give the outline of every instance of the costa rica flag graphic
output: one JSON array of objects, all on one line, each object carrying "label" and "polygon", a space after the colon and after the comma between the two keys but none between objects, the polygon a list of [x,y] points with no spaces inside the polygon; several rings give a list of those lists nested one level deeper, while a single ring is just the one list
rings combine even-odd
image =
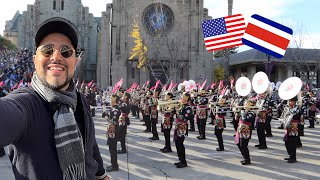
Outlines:
[{"label": "costa rica flag graphic", "polygon": [[277,58],[281,58],[283,57],[292,37],[293,39],[293,32],[291,28],[285,26],[278,23],[256,14],[251,16],[246,29],[242,39],[243,44],[244,44],[258,50]]}]

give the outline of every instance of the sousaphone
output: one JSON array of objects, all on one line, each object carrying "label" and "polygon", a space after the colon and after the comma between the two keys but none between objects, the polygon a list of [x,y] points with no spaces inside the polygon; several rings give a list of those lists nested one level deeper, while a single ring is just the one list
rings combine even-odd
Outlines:
[{"label": "sousaphone", "polygon": [[250,93],[251,89],[251,84],[250,80],[246,77],[240,77],[236,82],[235,86],[236,90],[237,93],[241,96],[246,96]]},{"label": "sousaphone", "polygon": [[302,82],[300,78],[296,77],[291,77],[287,79],[280,85],[278,92],[279,92],[279,97],[284,100],[288,100],[291,99],[297,95],[300,91],[302,86]]},{"label": "sousaphone", "polygon": [[252,87],[254,91],[258,94],[261,94],[267,91],[269,87],[270,82],[269,81],[268,77],[266,73],[259,71],[261,72],[257,72],[253,77],[252,82]]}]

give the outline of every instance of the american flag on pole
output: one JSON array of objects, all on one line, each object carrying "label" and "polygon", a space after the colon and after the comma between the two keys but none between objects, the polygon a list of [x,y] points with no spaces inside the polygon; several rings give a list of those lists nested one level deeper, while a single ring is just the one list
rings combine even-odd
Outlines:
[{"label": "american flag on pole", "polygon": [[243,37],[242,42],[246,45],[270,55],[271,55],[277,58],[282,58],[288,46],[290,41],[293,37],[293,32],[291,28],[284,26],[276,22],[270,20],[264,17],[254,14],[249,21],[248,25]]},{"label": "american flag on pole", "polygon": [[246,28],[244,17],[240,14],[235,14],[237,15],[233,15],[215,19],[211,20],[203,21],[202,24],[202,29],[203,31],[205,44],[206,48],[209,52],[237,46],[243,45],[242,41],[241,40]]}]

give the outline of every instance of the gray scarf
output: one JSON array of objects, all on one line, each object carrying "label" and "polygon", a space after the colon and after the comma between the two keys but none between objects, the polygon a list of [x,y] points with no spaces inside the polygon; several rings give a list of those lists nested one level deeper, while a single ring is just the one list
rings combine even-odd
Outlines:
[{"label": "gray scarf", "polygon": [[32,88],[45,100],[50,103],[57,103],[58,105],[56,112],[54,114],[53,118],[55,126],[54,135],[58,157],[59,159],[60,167],[63,173],[63,180],[75,180],[84,179],[86,176],[85,170],[85,166],[84,147],[81,134],[76,122],[74,115],[74,111],[76,110],[77,98],[76,90],[73,81],[70,81],[67,91],[56,91],[48,88],[43,85],[36,74],[34,72],[31,84]]}]

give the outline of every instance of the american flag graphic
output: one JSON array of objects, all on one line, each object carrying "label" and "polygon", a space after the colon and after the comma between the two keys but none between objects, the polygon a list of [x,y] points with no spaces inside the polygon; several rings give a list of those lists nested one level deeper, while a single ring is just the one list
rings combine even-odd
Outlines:
[{"label": "american flag graphic", "polygon": [[243,45],[242,41],[242,37],[245,31],[246,27],[244,17],[240,14],[235,14],[237,15],[233,15],[215,19],[211,20],[204,21],[202,22],[202,26],[204,37],[205,44],[206,48],[209,52],[237,46]]}]

